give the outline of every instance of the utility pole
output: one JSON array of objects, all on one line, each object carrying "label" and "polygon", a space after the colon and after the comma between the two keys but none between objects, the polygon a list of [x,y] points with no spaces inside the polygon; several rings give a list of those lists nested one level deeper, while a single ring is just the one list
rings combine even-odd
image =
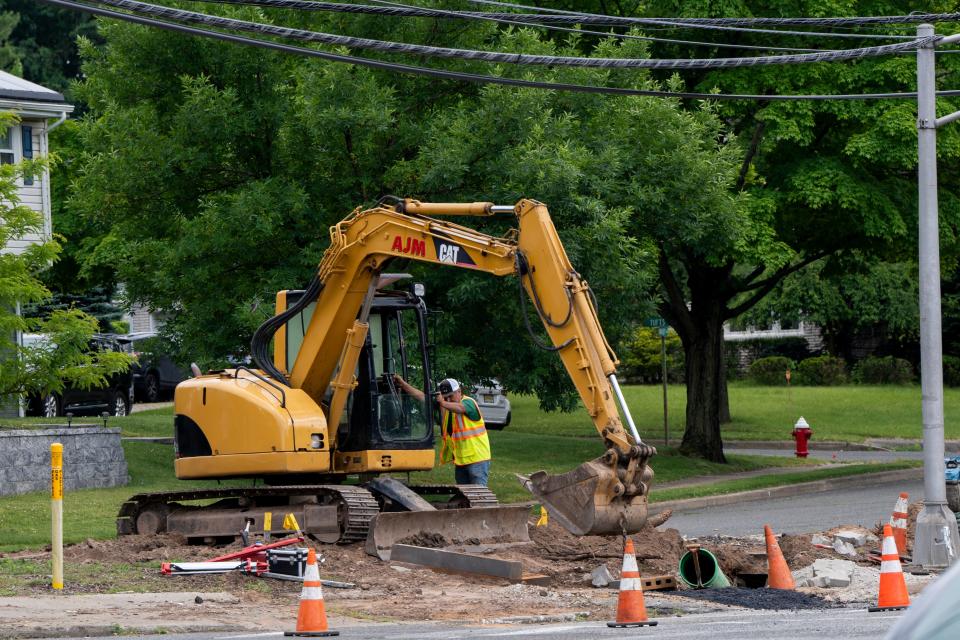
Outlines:
[{"label": "utility pole", "polygon": [[[935,46],[960,39],[955,36],[922,46],[917,52],[918,145],[920,322],[922,415],[924,464],[924,506],[917,519],[912,562],[924,568],[947,567],[960,557],[960,536],[955,516],[947,507],[945,479],[941,306],[936,143],[936,128],[960,118],[960,111],[936,120]],[[934,35],[934,26],[927,24],[918,25],[918,38],[927,38]]]}]

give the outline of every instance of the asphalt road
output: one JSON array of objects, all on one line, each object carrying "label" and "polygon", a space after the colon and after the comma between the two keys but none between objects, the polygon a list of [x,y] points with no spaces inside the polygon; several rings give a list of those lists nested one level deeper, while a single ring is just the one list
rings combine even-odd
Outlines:
[{"label": "asphalt road", "polygon": [[870,529],[879,521],[888,521],[900,491],[909,492],[911,502],[923,500],[923,481],[918,479],[906,482],[880,483],[860,488],[848,488],[802,496],[762,500],[706,508],[676,513],[671,517],[666,526],[677,528],[681,534],[690,537],[721,534],[731,536],[762,535],[764,524],[769,524],[775,532],[795,534],[826,530],[839,525],[861,525]]},{"label": "asphalt road", "polygon": [[[742,610],[664,618],[658,619],[658,626],[626,629],[611,629],[603,622],[590,622],[540,625],[478,626],[407,623],[403,624],[365,624],[340,628],[340,637],[349,640],[441,640],[450,639],[489,640],[504,638],[533,638],[560,639],[648,637],[658,640],[678,639],[689,640],[742,640],[747,637],[756,640],[822,640],[832,638],[879,640],[903,612],[869,613],[862,608],[812,611],[762,611]],[[263,633],[217,633],[173,634],[162,636],[173,640],[257,640],[261,638],[283,638],[282,632]],[[154,640],[157,636],[145,636],[143,640]]]}]

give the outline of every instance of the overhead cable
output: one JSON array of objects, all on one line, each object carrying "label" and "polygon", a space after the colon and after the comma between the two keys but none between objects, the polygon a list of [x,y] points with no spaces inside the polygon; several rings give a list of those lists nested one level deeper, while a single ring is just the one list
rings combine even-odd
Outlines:
[{"label": "overhead cable", "polygon": [[[913,92],[901,92],[861,94],[773,95],[679,92],[545,82],[476,74],[402,64],[327,52],[303,47],[193,27],[106,9],[69,0],[38,0],[44,3],[73,9],[104,17],[181,33],[282,52],[382,70],[437,78],[446,80],[560,91],[627,96],[644,96],[686,99],[719,100],[780,101],[872,100],[877,99],[915,99],[917,94]],[[937,91],[937,97],[960,97],[960,90]]]},{"label": "overhead cable", "polygon": [[409,44],[339,35],[244,21],[130,0],[94,0],[100,4],[175,21],[309,42],[366,49],[375,51],[507,64],[619,69],[713,69],[820,62],[831,62],[894,54],[918,48],[940,39],[940,36],[932,36],[901,43],[862,48],[782,55],[728,58],[657,59],[639,58],[594,58],[495,52]]},{"label": "overhead cable", "polygon": [[[440,18],[489,21],[497,23],[540,28],[555,31],[599,36],[624,40],[636,40],[724,49],[801,52],[808,52],[821,50],[812,48],[785,47],[724,43],[597,31],[559,26],[554,23],[576,24],[580,21],[576,17],[545,14],[527,14],[457,11],[422,7],[384,0],[369,0],[383,6],[377,6],[324,2],[311,0],[191,0],[197,2],[233,5],[243,5],[280,9],[288,9],[355,14],[382,15],[392,17]],[[637,25],[624,24],[615,18],[611,18],[609,26],[624,28]],[[595,21],[590,24],[598,24],[603,21]]]},{"label": "overhead cable", "polygon": [[[754,33],[758,33],[766,35],[783,35],[808,36],[865,39],[909,39],[913,36],[842,33],[760,29],[737,26],[729,26],[718,24],[707,24],[679,19],[648,18],[634,17],[620,17],[617,19],[626,23],[677,27],[699,29]],[[491,0],[466,0],[471,3],[527,10],[534,10],[554,14],[594,18],[610,18],[601,14],[585,13]]]},{"label": "overhead cable", "polygon": [[[795,52],[812,52],[821,49],[768,46],[695,41],[631,34],[597,31],[580,28],[565,27],[531,21],[527,22],[498,17],[480,12],[475,12],[469,16],[464,16],[462,12],[437,9],[433,9],[443,15],[438,17],[461,18],[490,21],[502,24],[540,28],[555,31],[598,36],[623,40],[635,40],[725,49]],[[384,0],[369,0],[377,4],[406,9],[419,10],[417,6]]]},{"label": "overhead cable", "polygon": [[[436,17],[496,19],[509,19],[514,21],[559,24],[585,24],[607,26],[628,26],[633,23],[630,17],[625,17],[575,12],[553,13],[520,13],[459,11],[401,5],[410,8],[391,10],[386,8],[367,5],[313,0],[192,0],[215,3],[265,6],[281,8],[408,17]],[[960,13],[918,13],[908,15],[810,18],[806,17],[783,17],[779,18],[757,17],[717,18],[659,17],[645,18],[650,21],[667,21],[671,24],[682,24],[738,26],[756,25],[779,26],[808,26],[845,27],[953,22],[960,22]],[[543,11],[560,11],[525,5],[513,5]]]}]

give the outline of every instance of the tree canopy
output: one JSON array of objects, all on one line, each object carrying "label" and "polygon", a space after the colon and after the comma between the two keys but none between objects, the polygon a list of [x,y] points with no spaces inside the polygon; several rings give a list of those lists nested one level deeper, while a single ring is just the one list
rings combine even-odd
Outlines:
[{"label": "tree canopy", "polygon": [[[475,87],[302,59],[126,25],[102,23],[103,46],[83,45],[85,81],[75,91],[91,110],[81,126],[82,169],[72,189],[71,208],[87,225],[104,230],[85,262],[113,265],[131,300],[172,312],[168,325],[190,358],[209,363],[226,354],[245,354],[252,331],[271,311],[274,291],[305,285],[327,244],[326,228],[355,208],[390,193],[437,201],[489,200],[508,203],[529,196],[548,203],[572,261],[595,288],[606,330],[615,339],[648,310],[654,247],[632,231],[637,219],[689,213],[710,221],[737,207],[728,187],[740,163],[728,144],[717,143],[720,124],[710,108],[686,111],[675,101],[587,96],[489,86]],[[511,389],[537,392],[547,406],[570,406],[570,387],[555,356],[537,353],[522,328],[516,282],[409,265],[428,285],[430,305],[445,311],[437,325],[443,372],[470,377],[497,376]],[[485,23],[464,25],[432,20],[385,21],[362,17],[297,16],[317,29],[330,20],[353,34],[472,47],[484,43],[515,51],[573,53],[585,45],[576,39],[557,43],[527,29],[499,30]],[[498,68],[497,72],[572,82],[621,82],[634,86],[654,86],[647,73],[565,69],[536,71]],[[595,55],[644,55],[642,45],[605,43]],[[222,11],[265,21],[262,10],[230,7]],[[490,233],[505,232],[508,221],[492,220],[475,223]],[[688,233],[704,238],[712,232],[691,227]],[[476,323],[477,310],[496,322]]]}]

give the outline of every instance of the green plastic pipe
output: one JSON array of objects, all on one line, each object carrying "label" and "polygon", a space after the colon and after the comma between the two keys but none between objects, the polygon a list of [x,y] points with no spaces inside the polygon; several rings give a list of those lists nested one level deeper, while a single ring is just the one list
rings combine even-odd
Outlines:
[{"label": "green plastic pipe", "polygon": [[730,582],[721,569],[717,558],[708,550],[701,548],[695,551],[690,549],[681,556],[678,569],[678,574],[682,582],[693,589],[712,588],[730,587]]}]

